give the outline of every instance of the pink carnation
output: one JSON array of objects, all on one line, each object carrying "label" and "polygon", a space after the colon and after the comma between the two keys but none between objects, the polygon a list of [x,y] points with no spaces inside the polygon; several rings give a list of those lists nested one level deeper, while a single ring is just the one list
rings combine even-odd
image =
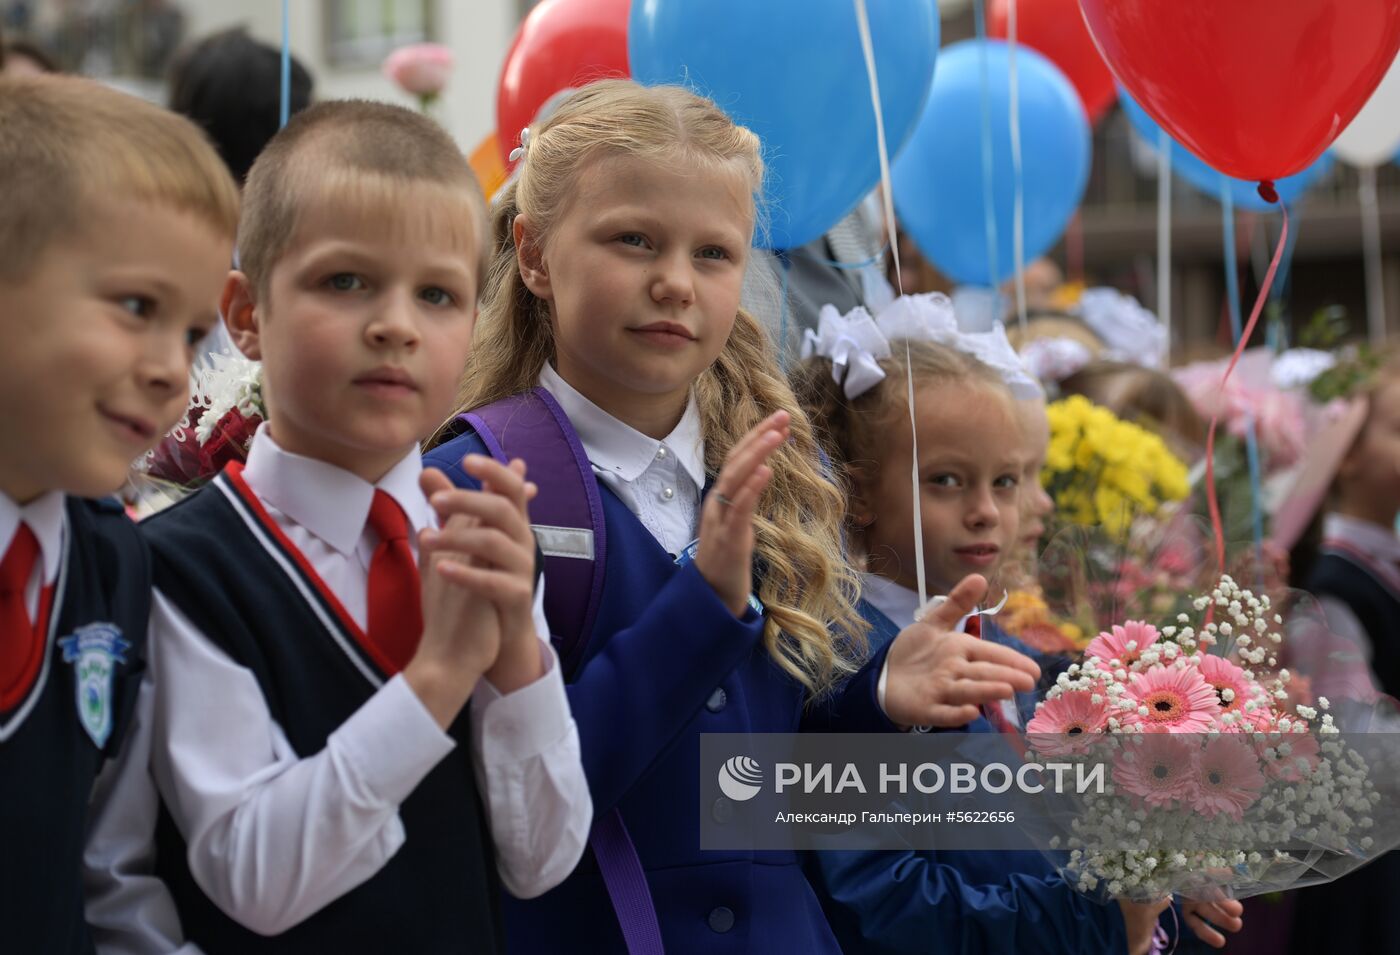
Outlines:
[{"label": "pink carnation", "polygon": [[1238,737],[1222,736],[1208,740],[1197,757],[1197,781],[1190,794],[1191,807],[1209,819],[1223,813],[1238,821],[1242,819],[1243,812],[1257,800],[1265,782],[1254,751],[1248,742]]},{"label": "pink carnation", "polygon": [[1320,763],[1318,739],[1311,733],[1281,733],[1276,731],[1254,739],[1254,745],[1257,753],[1270,777],[1288,782],[1298,782],[1310,776]]},{"label": "pink carnation", "polygon": [[1126,695],[1136,703],[1135,709],[1124,712],[1123,722],[1142,725],[1148,732],[1191,733],[1204,732],[1215,728],[1219,710],[1215,691],[1195,667],[1156,666],[1144,673],[1132,673]]},{"label": "pink carnation", "polygon": [[1066,755],[1086,752],[1090,736],[1104,732],[1109,714],[1108,705],[1101,696],[1096,704],[1093,699],[1094,693],[1088,690],[1071,690],[1041,703],[1026,728],[1035,749],[1044,755]]},{"label": "pink carnation", "polygon": [[1195,766],[1194,756],[1195,742],[1192,738],[1163,733],[1149,733],[1127,739],[1120,753],[1115,757],[1112,772],[1114,784],[1126,791],[1139,797],[1150,807],[1168,807],[1176,800],[1186,801],[1193,791]]},{"label": "pink carnation", "polygon": [[441,93],[447,82],[454,64],[454,57],[451,50],[439,44],[421,43],[396,49],[386,58],[382,66],[382,73],[404,91],[419,97],[433,97]]},{"label": "pink carnation", "polygon": [[1101,632],[1088,646],[1085,652],[1086,656],[1095,657],[1106,663],[1117,658],[1125,665],[1136,661],[1145,649],[1157,641],[1159,634],[1155,626],[1139,621],[1127,621],[1124,625],[1113,625],[1111,632]]},{"label": "pink carnation", "polygon": [[1267,719],[1269,711],[1268,706],[1256,707],[1253,711],[1245,710],[1245,702],[1260,695],[1257,686],[1248,678],[1240,667],[1220,656],[1205,654],[1199,667],[1202,678],[1216,693],[1220,714],[1235,713],[1238,719],[1232,724],[1221,724],[1223,728],[1236,731],[1263,725]]}]

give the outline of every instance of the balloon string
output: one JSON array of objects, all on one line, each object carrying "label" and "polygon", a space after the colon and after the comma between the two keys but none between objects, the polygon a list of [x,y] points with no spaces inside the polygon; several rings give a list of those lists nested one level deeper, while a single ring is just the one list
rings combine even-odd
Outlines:
[{"label": "balloon string", "polygon": [[1158,206],[1157,229],[1157,312],[1166,332],[1167,344],[1166,364],[1169,368],[1173,340],[1171,306],[1171,170],[1172,164],[1171,141],[1164,129],[1159,131],[1158,152]]},{"label": "balloon string", "polygon": [[[1238,347],[1242,334],[1240,298],[1233,198],[1227,178],[1222,173],[1219,187],[1222,215],[1228,309],[1233,343]],[[1245,421],[1245,439],[1251,497],[1250,505],[1254,547],[1258,566],[1262,567],[1264,528],[1262,506],[1262,481],[1256,424],[1252,413],[1247,413]]]},{"label": "balloon string", "polygon": [[896,283],[899,293],[903,295],[902,274],[895,225],[889,159],[876,66],[865,0],[855,0],[858,24],[868,77],[877,136],[877,144],[881,176],[882,195],[889,243],[895,269]]},{"label": "balloon string", "polygon": [[974,0],[974,17],[977,37],[979,42],[981,118],[981,154],[984,220],[984,233],[987,245],[988,285],[995,287],[996,277],[1000,274],[997,251],[998,243],[994,191],[994,164],[990,96],[990,72],[986,34],[985,12],[982,0]]},{"label": "balloon string", "polygon": [[[1243,353],[1256,326],[1281,260],[1289,231],[1289,218],[1286,206],[1281,206],[1283,217],[1282,229],[1274,254],[1251,313],[1221,380],[1219,388],[1223,391]],[[1226,570],[1224,533],[1214,474],[1214,458],[1215,438],[1221,413],[1217,410],[1212,416],[1208,433],[1206,449],[1206,490],[1218,565],[1222,574]],[[1267,201],[1277,203],[1277,195],[1271,182],[1265,181],[1259,185],[1259,194]]]},{"label": "balloon string", "polygon": [[290,61],[289,38],[289,12],[290,0],[283,0],[281,14],[282,38],[280,60],[280,91],[279,128],[285,126],[288,122],[290,110]]},{"label": "balloon string", "polygon": [[[876,126],[882,188],[885,207],[885,224],[894,261],[898,292],[902,295],[903,291],[893,208],[887,145],[885,136],[876,65],[865,0],[853,0],[869,83]],[[915,415],[915,397],[912,364],[909,354],[909,341],[905,338],[907,394],[912,440],[912,485],[913,527],[922,528],[917,419]],[[920,610],[928,604],[925,571],[925,556],[922,535],[918,533],[914,535],[917,584]]]},{"label": "balloon string", "polygon": [[1376,171],[1374,165],[1359,169],[1358,197],[1363,226],[1364,264],[1369,336],[1371,347],[1383,346],[1386,331],[1385,322],[1384,284],[1382,275],[1381,232],[1376,183]]},{"label": "balloon string", "polygon": [[1019,326],[1023,334],[1027,331],[1028,320],[1024,271],[1024,193],[1019,115],[1019,91],[1016,61],[1017,41],[1017,0],[1009,0],[1008,15],[1009,118],[1011,155],[1013,168],[1014,194],[1013,233],[1014,282]]}]

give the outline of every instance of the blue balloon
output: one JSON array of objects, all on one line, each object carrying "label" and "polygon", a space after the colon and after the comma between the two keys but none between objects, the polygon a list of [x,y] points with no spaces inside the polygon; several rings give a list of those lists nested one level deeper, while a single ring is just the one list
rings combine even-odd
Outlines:
[{"label": "blue balloon", "polygon": [[[1008,46],[1002,41],[968,40],[944,48],[922,120],[892,169],[893,198],[901,223],[924,255],[948,276],[963,284],[994,286],[1015,273],[1013,229],[1015,182],[1011,150]],[[1022,167],[1024,258],[1026,262],[1048,251],[1062,234],[1082,198],[1090,170],[1091,134],[1084,108],[1070,80],[1045,57],[1022,45],[1016,50]],[[985,66],[992,160],[992,206],[996,233],[995,262],[989,261],[988,220],[983,171],[983,85]]]},{"label": "blue balloon", "polygon": [[[1277,206],[1264,200],[1258,193],[1258,184],[1254,181],[1235,179],[1216,170],[1169,136],[1172,171],[1202,192],[1219,202],[1222,182],[1226,182],[1234,207],[1257,212],[1276,210]],[[1280,201],[1290,206],[1309,188],[1330,170],[1334,161],[1332,154],[1327,151],[1305,170],[1274,182]],[[1155,149],[1160,145],[1161,127],[1120,87],[1120,101],[1133,129]]]},{"label": "blue balloon", "polygon": [[[761,230],[756,243],[772,248],[792,248],[816,239],[839,221],[878,183],[880,175],[874,112],[854,7],[842,0],[632,0],[627,44],[632,77],[643,84],[679,83],[715,100],[730,116],[762,138],[767,166],[764,191],[767,230]],[[891,159],[912,131],[932,80],[939,41],[939,23],[935,0],[869,0],[867,7],[878,76],[884,125]]]}]

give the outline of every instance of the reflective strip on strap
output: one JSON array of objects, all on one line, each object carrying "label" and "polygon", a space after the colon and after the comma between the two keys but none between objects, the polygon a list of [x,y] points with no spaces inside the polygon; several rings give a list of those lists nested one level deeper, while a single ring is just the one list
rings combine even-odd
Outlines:
[{"label": "reflective strip on strap", "polygon": [[569,558],[589,560],[594,559],[594,531],[590,528],[581,528],[540,525],[531,525],[542,554],[548,557]]}]

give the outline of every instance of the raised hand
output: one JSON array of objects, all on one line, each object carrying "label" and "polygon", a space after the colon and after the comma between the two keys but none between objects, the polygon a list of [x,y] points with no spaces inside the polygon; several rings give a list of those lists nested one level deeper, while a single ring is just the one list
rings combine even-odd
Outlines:
[{"label": "raised hand", "polygon": [[1226,899],[1210,902],[1184,900],[1182,904],[1183,919],[1200,940],[1215,948],[1224,948],[1227,940],[1219,928],[1234,934],[1243,928],[1243,903],[1237,900]]},{"label": "raised hand", "polygon": [[1032,690],[1039,676],[1039,668],[1030,658],[1010,648],[963,633],[956,628],[962,619],[973,611],[986,592],[986,581],[978,575],[969,575],[956,586],[944,602],[919,621],[901,631],[892,644],[887,659],[886,714],[894,723],[907,726],[928,725],[949,728],[965,725],[977,717],[981,705],[1013,697],[1014,693]]},{"label": "raised hand", "polygon": [[[474,569],[472,555],[446,549],[443,540],[478,529],[477,517],[455,513],[436,531],[423,531],[419,537],[419,570],[422,583],[423,632],[417,650],[403,671],[404,678],[443,729],[450,726],[485,672],[495,665],[501,645],[501,620],[491,600],[453,577]],[[451,482],[440,471],[425,470],[419,485],[429,497],[453,490]]]},{"label": "raised hand", "polygon": [[525,479],[526,465],[517,458],[507,466],[483,455],[466,455],[462,468],[482,484],[480,492],[442,486],[438,479],[425,476],[430,500],[442,526],[432,545],[436,551],[450,555],[438,563],[437,570],[445,580],[488,600],[498,614],[501,645],[498,658],[485,675],[500,692],[507,693],[537,679],[543,672],[543,659],[533,617],[536,546],[528,515],[528,503],[536,494],[536,486]]},{"label": "raised hand", "polygon": [[1160,915],[1170,905],[1170,899],[1152,903],[1137,903],[1119,899],[1118,902],[1124,918],[1127,942],[1127,955],[1145,955],[1149,952]]},{"label": "raised hand", "polygon": [[700,573],[736,617],[744,614],[752,587],[752,559],[754,544],[753,520],[760,495],[772,477],[772,471],[764,462],[789,437],[789,414],[780,410],[771,415],[745,435],[731,450],[703,506],[695,562]]}]

